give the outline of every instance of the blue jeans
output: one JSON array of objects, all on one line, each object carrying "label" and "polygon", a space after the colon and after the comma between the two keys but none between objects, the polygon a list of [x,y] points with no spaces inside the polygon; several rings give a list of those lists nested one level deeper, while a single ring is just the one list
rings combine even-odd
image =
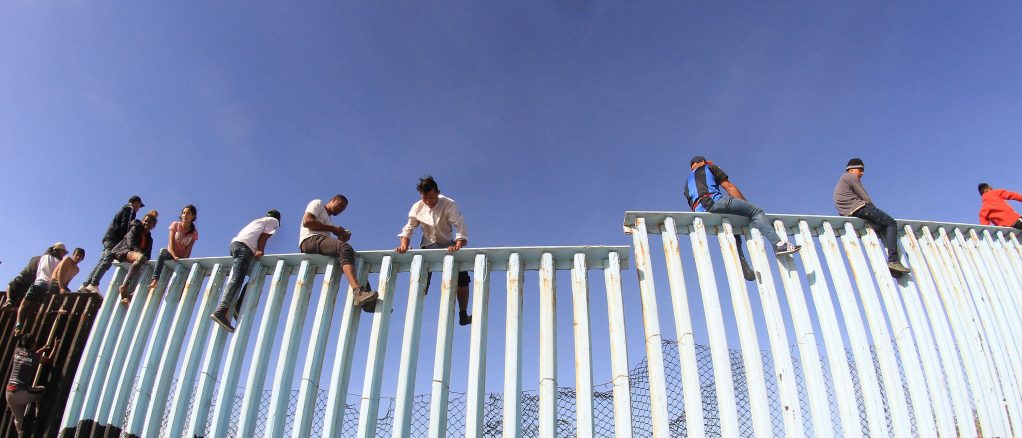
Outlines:
[{"label": "blue jeans", "polygon": [[888,262],[895,262],[899,261],[897,245],[897,240],[898,234],[896,221],[890,216],[870,203],[852,213],[852,216],[862,219],[870,223],[879,228],[879,236],[888,252]]},{"label": "blue jeans", "polygon": [[763,237],[775,247],[780,241],[772,226],[766,219],[763,210],[757,206],[746,201],[724,194],[721,198],[713,202],[708,211],[712,213],[737,215],[749,218],[752,226],[759,230]]},{"label": "blue jeans", "polygon": [[229,308],[237,297],[239,290],[244,279],[248,272],[250,263],[254,258],[254,252],[244,243],[235,241],[231,243],[230,249],[230,253],[233,258],[233,264],[230,278],[221,296],[218,310]]},{"label": "blue jeans", "polygon": [[154,271],[153,280],[159,280],[161,276],[166,261],[173,258],[167,248],[162,248],[159,253],[156,263]]},{"label": "blue jeans", "polygon": [[112,251],[117,242],[104,241],[103,244],[104,248],[100,255],[96,266],[84,283],[86,285],[91,285],[98,286],[102,278],[111,266],[115,258]]}]

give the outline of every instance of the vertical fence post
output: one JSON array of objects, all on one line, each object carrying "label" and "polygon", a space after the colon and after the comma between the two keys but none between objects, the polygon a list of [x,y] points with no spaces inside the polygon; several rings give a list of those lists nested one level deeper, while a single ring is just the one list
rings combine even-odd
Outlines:
[{"label": "vertical fence post", "polygon": [[[108,353],[103,351],[111,349],[116,339],[111,337],[114,324],[113,316],[116,310],[121,307],[118,300],[108,299],[103,301],[97,314],[84,350],[81,356],[80,363],[90,365],[86,366],[79,366],[73,381],[61,425],[62,430],[77,427],[80,421],[84,419],[82,415],[83,406],[86,402],[86,397],[90,392],[98,399],[99,388],[93,386],[96,378],[104,368],[98,366],[101,362],[100,358]],[[110,296],[111,291],[116,289],[115,284],[120,284],[127,271],[118,266],[113,273],[111,284],[106,296]]]},{"label": "vertical fence post", "polygon": [[391,256],[385,256],[382,261],[379,282],[379,300],[376,305],[373,322],[370,334],[369,351],[364,378],[358,431],[357,436],[361,438],[371,438],[376,435],[377,419],[382,381],[382,373],[385,356],[395,289],[396,274],[398,270]]},{"label": "vertical fence post", "polygon": [[303,260],[300,265],[292,297],[289,306],[276,367],[273,379],[273,385],[266,423],[266,436],[279,437],[284,435],[285,421],[288,409],[296,364],[295,358],[302,338],[302,333],[307,315],[311,297],[310,291],[317,269],[309,260]]},{"label": "vertical fence post", "polygon": [[[938,298],[939,293],[934,285],[933,276],[920,248],[914,231],[911,226],[906,225],[901,240],[901,253],[912,261],[912,277],[919,289],[919,295],[908,293],[902,295],[916,334],[916,340],[921,352],[928,357],[923,359],[932,365],[923,369],[933,373],[926,378],[931,382],[930,395],[942,394],[938,397],[950,403],[952,416],[947,419],[956,419],[956,433],[942,432],[942,436],[947,434],[971,438],[976,437],[976,430],[971,408],[967,398],[967,390],[962,375],[957,353],[953,349],[953,339]],[[931,328],[933,337],[928,336],[927,327]],[[943,424],[941,430],[947,430],[948,426]],[[947,420],[938,417],[938,423]],[[940,372],[942,368],[943,378]]]},{"label": "vertical fence post", "polygon": [[466,436],[471,438],[482,437],[483,433],[487,341],[489,288],[490,276],[490,260],[485,254],[478,254],[475,259],[474,270],[475,277],[473,307],[473,323],[471,328],[466,409]]},{"label": "vertical fence post", "polygon": [[592,437],[594,432],[593,415],[593,387],[589,302],[588,271],[589,266],[584,254],[580,253],[574,255],[572,274],[572,284],[574,316],[575,362],[576,386],[576,415],[577,437],[582,438]]},{"label": "vertical fence post", "polygon": [[394,436],[410,436],[410,430],[412,410],[412,403],[418,355],[425,286],[425,278],[429,269],[423,262],[422,254],[415,254],[413,258],[411,267],[408,299],[398,374],[396,393],[396,403],[393,428]]},{"label": "vertical fence post", "polygon": [[667,217],[664,221],[661,232],[663,243],[676,327],[685,409],[685,416],[688,436],[705,436],[705,428],[703,414],[702,390],[695,347],[695,342],[678,240],[675,218]]},{"label": "vertical fence post", "polygon": [[[449,254],[444,257],[442,268],[442,281],[441,286],[436,348],[431,396],[429,434],[429,438],[442,438],[447,436],[447,419],[450,384],[450,374],[455,305],[455,289],[454,276],[458,269],[458,265],[453,256]],[[517,254],[512,254],[511,260],[517,262]]]},{"label": "vertical fence post", "polygon": [[191,399],[195,388],[194,384],[203,354],[203,350],[210,338],[211,321],[208,316],[218,302],[221,286],[230,267],[217,262],[213,267],[203,294],[203,298],[199,308],[198,318],[192,330],[192,334],[185,351],[185,355],[180,369],[177,387],[173,398],[176,402],[171,407],[166,428],[168,436],[175,437],[185,435],[183,431],[190,403],[182,403],[178,401]]},{"label": "vertical fence post", "polygon": [[[780,302],[775,289],[773,277],[764,247],[766,246],[758,230],[752,227],[748,247],[749,253],[754,265],[758,267],[757,282],[760,294],[760,299],[772,354],[774,375],[779,389],[780,408],[786,436],[804,436],[806,432],[803,421],[791,352],[784,322],[785,318],[781,311]],[[794,255],[778,257],[778,262],[782,270],[787,263],[789,271],[794,269]],[[779,235],[787,235],[785,229]]]},{"label": "vertical fence post", "polygon": [[523,271],[519,253],[512,253],[508,261],[507,282],[507,292],[505,364],[503,419],[503,436],[516,438],[522,436],[522,336],[523,328],[521,323],[523,310]]},{"label": "vertical fence post", "polygon": [[726,337],[726,331],[723,319],[721,304],[709,251],[709,247],[705,225],[701,218],[695,217],[690,232],[693,255],[695,260],[709,339],[715,386],[721,435],[726,437],[739,436],[739,428],[735,393],[730,358],[730,353]]},{"label": "vertical fence post", "polygon": [[835,288],[853,355],[856,370],[862,390],[863,400],[867,417],[870,436],[890,436],[879,391],[880,386],[873,363],[873,358],[866,336],[865,328],[859,314],[858,306],[838,245],[833,227],[829,222],[824,222],[823,231],[819,237]]},{"label": "vertical fence post", "polygon": [[955,343],[961,351],[960,359],[967,373],[969,382],[975,402],[980,424],[980,433],[985,436],[999,433],[1003,434],[1004,427],[1001,419],[999,403],[985,362],[981,357],[985,348],[981,344],[982,337],[967,323],[966,309],[959,308],[963,291],[955,270],[950,263],[947,250],[934,238],[928,226],[923,226],[922,233],[924,241],[923,250],[935,276],[945,310],[955,336],[960,341]]},{"label": "vertical fence post", "polygon": [[[776,260],[787,300],[795,336],[795,341],[800,353],[812,423],[812,430],[816,436],[826,436],[833,433],[831,413],[828,407],[825,382],[822,371],[822,364],[817,347],[817,343],[797,268],[792,257],[777,257]],[[788,232],[781,221],[773,221],[775,231],[783,242],[788,242]],[[800,253],[800,257],[807,265],[805,253],[809,251],[804,247]],[[798,403],[797,389],[795,394],[795,403]]]},{"label": "vertical fence post", "polygon": [[292,436],[298,438],[310,436],[319,388],[326,348],[335,308],[340,281],[343,276],[343,268],[337,261],[331,260],[325,267],[320,294],[311,330],[308,350],[299,387],[299,391]]},{"label": "vertical fence post", "polygon": [[[254,436],[259,406],[261,404],[263,391],[270,355],[277,345],[275,341],[281,310],[293,268],[282,260],[278,260],[274,267],[269,290],[263,310],[261,319],[262,323],[259,328],[253,353],[250,359],[249,371],[241,404],[237,427],[237,437]],[[215,423],[214,432],[221,428]]]},{"label": "vertical fence post", "polygon": [[[151,415],[162,418],[169,381],[163,382],[171,375],[164,370],[172,370],[176,364],[181,342],[186,328],[181,320],[184,306],[191,312],[205,272],[198,263],[192,263],[186,282],[178,287],[184,271],[183,267],[179,264],[173,275],[167,301],[158,319],[157,329],[143,365],[138,387],[139,392],[133,405],[129,423],[125,428],[124,432],[129,435],[142,435],[148,412],[153,411]],[[155,409],[150,409],[155,401],[158,406],[158,415]]]},{"label": "vertical fence post", "polygon": [[[873,229],[867,228],[866,234],[861,240],[867,259],[879,286],[879,291],[891,328],[890,335],[898,351],[904,373],[904,382],[903,389],[907,387],[912,411],[917,426],[916,435],[921,436],[936,436],[937,432],[934,426],[934,412],[931,405],[932,399],[927,390],[921,357],[912,336],[912,330],[899,297],[916,293],[914,288],[909,284],[912,274],[904,275],[898,280],[900,291],[895,289],[887,263],[887,258]],[[879,306],[875,299],[875,295],[871,295],[872,300]],[[890,252],[898,249],[891,248]]]},{"label": "vertical fence post", "polygon": [[612,251],[608,256],[607,267],[604,272],[608,307],[609,331],[613,390],[615,434],[616,438],[631,438],[631,410],[630,383],[624,315],[621,292],[620,263],[620,257],[618,253]]},{"label": "vertical fence post", "polygon": [[[798,242],[802,247],[800,252],[814,304],[827,354],[827,359],[834,388],[838,415],[840,420],[842,435],[847,437],[862,436],[862,429],[859,419],[858,407],[854,396],[855,392],[851,379],[851,375],[841,330],[824,272],[819,259],[812,233],[806,221],[802,220],[798,222],[799,232],[797,236]],[[804,370],[823,367],[818,356],[814,366],[811,360],[811,351],[808,357],[803,351]],[[826,433],[817,432],[817,436],[826,436]],[[815,341],[809,348],[815,351]],[[808,337],[805,342],[800,342],[800,348],[803,343],[808,343]]]},{"label": "vertical fence post", "polygon": [[[348,284],[347,293],[343,295],[344,303],[341,322],[335,352],[336,356],[332,367],[322,437],[335,437],[341,435],[344,418],[347,407],[346,403],[348,392],[355,340],[359,323],[361,308],[355,307],[353,303],[353,291],[358,289],[358,285]],[[355,265],[358,269],[357,278],[360,284],[366,284],[370,267],[360,256],[356,256]]]},{"label": "vertical fence post", "polygon": [[635,262],[639,285],[642,305],[643,323],[645,334],[645,344],[650,385],[650,405],[652,420],[652,435],[656,438],[665,438],[670,436],[665,385],[666,379],[664,367],[662,337],[659,323],[654,282],[652,272],[649,244],[645,218],[636,218],[632,232],[633,246],[635,253]]},{"label": "vertical fence post", "polygon": [[539,278],[540,284],[540,300],[539,361],[540,365],[539,380],[539,437],[552,438],[557,436],[557,374],[556,351],[556,285],[555,272],[552,255],[548,252],[541,255]]}]

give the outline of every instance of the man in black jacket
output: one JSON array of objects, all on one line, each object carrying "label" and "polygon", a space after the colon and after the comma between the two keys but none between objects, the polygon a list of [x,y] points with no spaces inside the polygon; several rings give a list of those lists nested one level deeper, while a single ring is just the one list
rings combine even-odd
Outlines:
[{"label": "man in black jacket", "polygon": [[137,194],[131,197],[126,205],[122,207],[114,217],[103,238],[103,250],[100,255],[98,263],[85,282],[79,292],[86,292],[99,293],[98,284],[110,266],[113,259],[109,257],[114,246],[118,244],[127,234],[130,224],[135,220],[137,211],[145,205]]},{"label": "man in black jacket", "polygon": [[9,309],[13,310],[17,308],[20,300],[22,299],[30,286],[35,282],[38,265],[41,256],[38,255],[31,258],[23,270],[9,283],[7,291],[7,299],[2,306],[3,309]]}]

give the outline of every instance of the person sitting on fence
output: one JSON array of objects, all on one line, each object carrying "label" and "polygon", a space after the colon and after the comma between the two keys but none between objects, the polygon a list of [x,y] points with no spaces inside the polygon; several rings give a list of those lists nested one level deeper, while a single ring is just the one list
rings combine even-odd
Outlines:
[{"label": "person sitting on fence", "polygon": [[[355,252],[351,245],[347,243],[351,236],[350,230],[332,224],[331,216],[336,216],[345,210],[348,205],[348,199],[340,194],[336,194],[325,204],[319,199],[310,200],[304,213],[300,228],[299,248],[302,253],[309,254],[319,254],[337,258],[343,272],[353,290],[353,305],[359,307],[375,302],[379,293],[371,291],[367,286],[358,285],[355,269]],[[337,237],[332,238],[331,233]]]},{"label": "person sitting on fence", "polygon": [[61,288],[53,279],[54,271],[68,252],[63,243],[57,242],[46,250],[39,261],[34,282],[27,291],[19,307],[14,330],[15,335],[21,334],[26,319],[30,315],[34,315],[45,298]]},{"label": "person sitting on fence", "polygon": [[888,254],[888,267],[894,276],[911,272],[910,268],[906,267],[900,263],[897,242],[898,233],[896,221],[889,215],[875,206],[865,189],[861,181],[864,171],[864,162],[858,158],[852,158],[847,163],[846,170],[839,179],[833,193],[835,207],[840,215],[855,217],[862,219],[878,228],[879,233]]},{"label": "person sitting on fence", "polygon": [[[766,218],[762,209],[746,200],[744,196],[735,184],[731,182],[728,175],[717,165],[701,156],[695,156],[690,161],[691,172],[686,183],[684,191],[688,204],[693,211],[720,214],[731,214],[749,218],[751,226],[755,227],[772,246],[775,255],[780,256],[792,254],[799,251],[802,247],[790,243],[782,242],[775,232],[773,227]],[[745,279],[749,279],[747,271]]]},{"label": "person sitting on fence", "polygon": [[194,224],[197,217],[197,210],[194,205],[188,204],[182,209],[179,221],[172,222],[169,228],[168,244],[166,248],[162,248],[157,259],[152,280],[149,285],[149,289],[155,289],[163,271],[165,262],[172,257],[176,263],[182,258],[189,258],[195,241],[198,240],[198,231]]},{"label": "person sitting on fence", "polygon": [[[411,237],[415,229],[421,226],[422,230],[420,249],[446,249],[450,252],[458,251],[467,244],[467,232],[463,216],[454,200],[440,194],[438,185],[431,175],[420,178],[416,187],[421,199],[415,202],[408,213],[408,220],[398,236],[400,240],[395,252],[403,254],[408,251]],[[472,317],[467,313],[470,277],[467,271],[458,272],[457,298],[460,310],[459,315],[459,325],[471,325]],[[425,289],[428,293],[432,273],[427,273]],[[457,235],[452,231],[457,228]]]},{"label": "person sitting on fence", "polygon": [[993,189],[988,183],[981,183],[978,187],[981,196],[982,202],[979,214],[979,220],[982,225],[993,225],[1005,227],[1013,227],[1022,231],[1022,216],[1013,209],[1006,201],[1010,200],[1022,202],[1022,194],[1002,189]]},{"label": "person sitting on fence", "polygon": [[31,285],[35,282],[38,265],[41,256],[37,255],[30,258],[27,264],[22,270],[9,284],[7,289],[6,300],[1,307],[6,310],[15,310],[20,304],[20,302]]},{"label": "person sitting on fence", "polygon": [[113,259],[108,257],[108,253],[122,240],[127,233],[131,224],[135,219],[138,210],[145,206],[140,197],[137,195],[131,197],[126,205],[122,207],[114,217],[105,234],[102,241],[103,247],[103,251],[100,255],[96,266],[87,278],[80,291],[99,294],[98,286],[100,281],[110,267]]},{"label": "person sitting on fence", "polygon": [[7,386],[6,397],[7,404],[12,414],[13,422],[19,436],[23,436],[24,418],[29,405],[41,401],[45,393],[46,386],[32,386],[38,364],[50,363],[55,356],[59,345],[59,340],[55,341],[53,346],[44,346],[34,351],[35,339],[30,334],[18,335],[17,344],[12,357],[10,376]]},{"label": "person sitting on fence", "polygon": [[141,221],[136,220],[132,222],[128,232],[120,242],[112,248],[108,255],[113,260],[124,262],[132,262],[122,283],[118,288],[122,304],[128,305],[132,297],[131,293],[134,289],[133,284],[142,266],[146,264],[151,257],[153,242],[151,231],[157,223],[158,213],[155,209],[145,215]]},{"label": "person sitting on fence", "polygon": [[218,306],[210,316],[213,321],[229,332],[233,333],[235,329],[231,321],[231,306],[237,298],[243,281],[249,271],[249,266],[253,259],[258,260],[264,255],[265,245],[279,227],[281,214],[276,210],[269,210],[266,216],[254,220],[247,224],[231,242],[230,247],[230,253],[233,259],[233,263],[230,277],[222,292]]}]

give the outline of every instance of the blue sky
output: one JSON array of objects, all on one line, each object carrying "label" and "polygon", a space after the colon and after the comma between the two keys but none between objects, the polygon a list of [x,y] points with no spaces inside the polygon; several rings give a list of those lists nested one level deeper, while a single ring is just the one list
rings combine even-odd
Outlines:
[{"label": "blue sky", "polygon": [[690,156],[702,153],[722,166],[750,200],[772,213],[834,214],[830,191],[849,157],[866,161],[865,183],[879,206],[898,218],[976,223],[978,181],[1022,191],[1019,139],[1022,135],[1022,5],[1017,3],[937,4],[920,2],[718,3],[663,2],[630,4],[566,1],[503,4],[468,2],[420,3],[320,2],[299,4],[176,2],[170,4],[5,2],[0,9],[0,158],[4,171],[0,279],[9,281],[29,258],[56,240],[88,250],[85,273],[94,265],[103,233],[115,211],[134,193],[162,213],[155,240],[165,245],[166,227],[185,203],[198,205],[200,236],[194,256],[226,256],[230,238],[249,220],[274,207],[283,213],[283,231],[268,243],[269,253],[297,252],[298,219],[308,200],[344,192],[352,204],[336,221],[352,230],[355,249],[393,249],[420,175],[434,174],[443,192],[459,202],[468,220],[471,246],[630,244],[620,227],[625,210],[684,210],[681,192]]}]

